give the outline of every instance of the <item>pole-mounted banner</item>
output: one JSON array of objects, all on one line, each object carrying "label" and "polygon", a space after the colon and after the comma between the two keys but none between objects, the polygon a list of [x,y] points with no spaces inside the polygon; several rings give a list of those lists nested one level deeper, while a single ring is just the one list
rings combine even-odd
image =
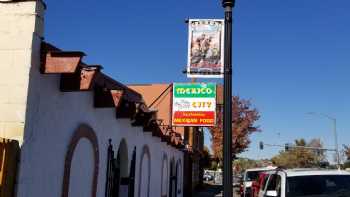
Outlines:
[{"label": "pole-mounted banner", "polygon": [[192,78],[222,78],[224,68],[223,64],[224,60],[224,20],[218,19],[190,19],[188,23],[189,25],[188,52],[187,73],[187,77]]}]

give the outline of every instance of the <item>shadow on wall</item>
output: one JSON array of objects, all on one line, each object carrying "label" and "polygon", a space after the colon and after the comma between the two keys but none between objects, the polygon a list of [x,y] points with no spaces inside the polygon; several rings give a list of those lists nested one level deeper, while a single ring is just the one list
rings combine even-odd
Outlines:
[{"label": "shadow on wall", "polygon": [[17,168],[19,159],[20,149],[18,141],[14,140],[11,140],[0,138],[0,196],[3,197],[11,197],[15,196],[15,186],[17,174]]}]

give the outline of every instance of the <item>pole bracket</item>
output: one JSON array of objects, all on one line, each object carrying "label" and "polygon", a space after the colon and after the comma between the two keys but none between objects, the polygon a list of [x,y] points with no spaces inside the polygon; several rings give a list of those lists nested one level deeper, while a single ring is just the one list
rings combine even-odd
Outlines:
[{"label": "pole bracket", "polygon": [[183,21],[187,24],[188,24],[190,19],[191,18],[187,18]]},{"label": "pole bracket", "polygon": [[230,74],[231,76],[232,72],[232,68],[225,68],[224,71],[225,74]]}]

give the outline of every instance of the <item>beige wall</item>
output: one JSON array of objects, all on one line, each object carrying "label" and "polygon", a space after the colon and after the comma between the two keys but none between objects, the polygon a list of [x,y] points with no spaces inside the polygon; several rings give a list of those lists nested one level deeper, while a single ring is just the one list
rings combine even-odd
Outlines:
[{"label": "beige wall", "polygon": [[43,21],[44,5],[39,1],[29,1],[25,2],[0,3],[0,137],[14,139],[16,139],[22,142],[23,136],[23,131],[25,120],[25,116],[30,69],[35,61],[32,60],[32,56],[36,56],[39,54],[34,54],[33,49],[34,42],[40,42],[43,35]]}]

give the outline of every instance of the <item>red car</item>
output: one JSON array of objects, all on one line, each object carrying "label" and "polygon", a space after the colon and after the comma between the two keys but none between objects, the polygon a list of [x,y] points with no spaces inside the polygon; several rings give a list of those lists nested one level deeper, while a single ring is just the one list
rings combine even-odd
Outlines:
[{"label": "red car", "polygon": [[264,185],[265,181],[268,176],[269,175],[263,172],[259,173],[259,175],[258,180],[254,181],[253,180],[252,187],[251,197],[258,197],[260,188]]}]

